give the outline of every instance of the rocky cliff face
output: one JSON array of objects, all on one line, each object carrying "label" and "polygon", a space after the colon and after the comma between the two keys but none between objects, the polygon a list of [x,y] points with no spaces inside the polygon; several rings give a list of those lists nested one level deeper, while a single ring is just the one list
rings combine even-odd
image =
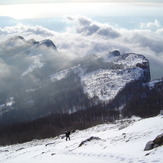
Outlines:
[{"label": "rocky cliff face", "polygon": [[129,100],[127,104],[124,108],[123,111],[125,115],[137,115],[143,117],[154,116],[159,114],[162,109],[163,105],[163,79],[158,79],[160,80],[156,80],[144,83],[144,84],[139,86],[134,92],[134,96]]},{"label": "rocky cliff face", "polygon": [[[152,92],[155,87],[151,89],[149,63],[147,59],[142,55],[132,53],[128,54],[121,54],[118,50],[102,56],[87,56],[87,57],[71,59],[56,51],[56,47],[51,40],[38,41],[32,40],[27,41],[20,36],[6,41],[7,42],[2,43],[3,50],[1,47],[1,56],[6,63],[10,63],[14,69],[10,70],[13,74],[6,77],[8,78],[3,78],[3,84],[0,84],[0,87],[3,87],[0,97],[0,123],[8,123],[28,121],[54,114],[71,114],[89,109],[97,108],[103,110],[115,110],[121,114],[128,115],[137,114],[137,110],[132,106],[132,102],[137,103],[141,97],[142,101],[149,96],[148,92]],[[149,111],[147,110],[142,114],[148,115]],[[161,92],[157,91],[157,95]],[[7,85],[4,84],[5,80]]]}]

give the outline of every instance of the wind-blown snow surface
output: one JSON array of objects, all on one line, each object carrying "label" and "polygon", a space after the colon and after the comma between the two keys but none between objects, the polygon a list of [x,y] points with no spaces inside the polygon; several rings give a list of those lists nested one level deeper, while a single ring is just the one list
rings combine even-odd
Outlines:
[{"label": "wind-blown snow surface", "polygon": [[[0,147],[0,163],[27,163],[31,162],[48,163],[91,163],[89,162],[98,163],[117,163],[121,162],[130,163],[163,163],[162,153],[163,155],[163,146],[161,146],[149,151],[144,151],[144,148],[147,142],[153,140],[155,137],[163,132],[163,117],[159,115],[159,116],[151,118],[143,119],[138,118],[134,117],[130,119],[123,120],[113,124],[106,124],[100,125],[81,131],[77,131],[71,134],[71,140],[66,142],[64,138],[58,137],[53,138],[49,139],[39,140],[35,140],[22,144],[13,145],[4,147]],[[97,138],[93,140],[85,143],[79,147],[79,144],[83,141],[91,137],[92,136]]]}]

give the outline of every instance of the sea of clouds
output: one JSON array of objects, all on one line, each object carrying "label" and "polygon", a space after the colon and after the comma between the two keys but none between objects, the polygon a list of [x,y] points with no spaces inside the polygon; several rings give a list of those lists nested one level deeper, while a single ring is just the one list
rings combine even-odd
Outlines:
[{"label": "sea of clouds", "polygon": [[[19,24],[12,26],[6,26],[0,28],[0,44],[4,41],[12,36],[20,35],[21,36],[28,40],[33,38],[36,40],[51,39],[57,47],[58,51],[64,54],[69,55],[69,57],[80,56],[80,57],[93,54],[100,55],[106,54],[113,50],[118,50],[122,53],[136,53],[145,55],[150,61],[151,73],[153,79],[163,77],[163,71],[162,73],[163,65],[163,28],[158,20],[153,20],[152,22],[140,23],[140,28],[135,29],[131,29],[123,28],[106,23],[101,23],[91,19],[87,17],[79,16],[68,16],[64,18],[67,23],[67,29],[63,32],[59,32],[52,30],[46,28],[38,25],[29,25]],[[0,59],[0,74],[4,74],[4,72],[9,73],[8,69],[10,69],[8,64],[5,63],[2,57]],[[2,56],[1,52],[2,50],[2,46],[0,49],[0,56]]]}]

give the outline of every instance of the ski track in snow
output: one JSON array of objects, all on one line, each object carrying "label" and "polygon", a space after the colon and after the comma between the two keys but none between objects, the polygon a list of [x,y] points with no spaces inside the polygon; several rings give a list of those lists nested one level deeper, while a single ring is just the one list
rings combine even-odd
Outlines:
[{"label": "ski track in snow", "polygon": [[[154,149],[149,151],[144,151],[145,144],[149,141],[153,140],[155,137],[163,132],[163,116],[158,116],[153,118],[141,119],[135,117],[129,120],[125,120],[119,121],[114,124],[106,124],[100,125],[80,131],[76,131],[75,133],[71,134],[71,141],[66,141],[60,137],[64,136],[63,135],[53,138],[46,139],[40,140],[34,140],[30,142],[3,147],[0,147],[0,162],[3,163],[30,163],[28,162],[51,163],[53,162],[58,163],[91,163],[89,162],[98,163],[117,163],[121,162],[128,163],[163,163],[162,155],[163,151],[163,146]],[[92,136],[99,138],[83,143],[79,148],[79,144]]]}]

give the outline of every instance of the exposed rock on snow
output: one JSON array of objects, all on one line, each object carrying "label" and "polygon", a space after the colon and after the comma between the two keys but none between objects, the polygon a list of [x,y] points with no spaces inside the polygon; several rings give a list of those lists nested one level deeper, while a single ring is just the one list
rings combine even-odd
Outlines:
[{"label": "exposed rock on snow", "polygon": [[79,144],[79,148],[80,147],[87,143],[88,142],[95,140],[97,141],[98,140],[102,140],[98,137],[95,137],[93,136],[83,141]]},{"label": "exposed rock on snow", "polygon": [[163,145],[163,134],[158,135],[153,141],[154,143],[154,147],[155,147]]},{"label": "exposed rock on snow", "polygon": [[149,141],[146,145],[144,151],[145,151],[153,149],[154,145],[154,142],[153,141]]},{"label": "exposed rock on snow", "polygon": [[150,150],[159,146],[163,145],[163,134],[161,134],[157,136],[153,141],[149,141],[146,145],[144,150],[147,151],[145,150]]}]

